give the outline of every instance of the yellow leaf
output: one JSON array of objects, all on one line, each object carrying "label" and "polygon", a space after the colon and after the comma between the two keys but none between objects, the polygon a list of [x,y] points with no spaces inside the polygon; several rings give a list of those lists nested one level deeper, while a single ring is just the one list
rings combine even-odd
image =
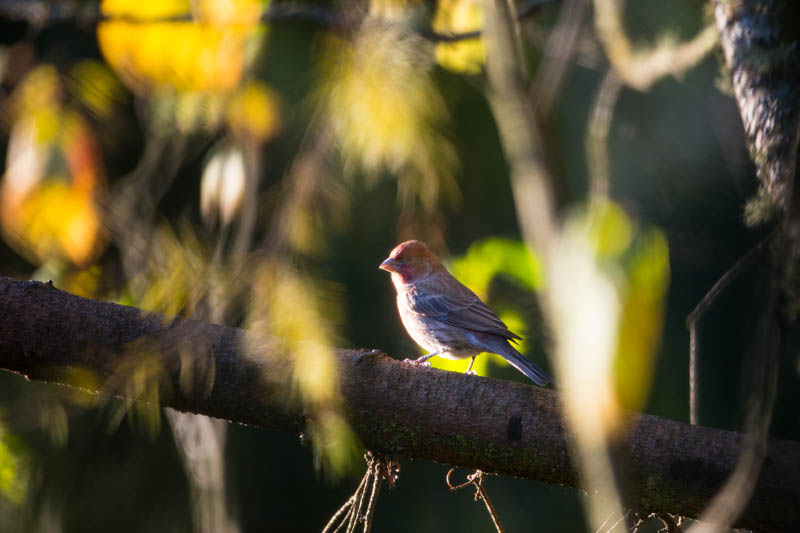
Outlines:
[{"label": "yellow leaf", "polygon": [[240,84],[249,40],[254,34],[254,25],[243,24],[223,26],[190,22],[169,22],[133,23],[121,20],[105,21],[98,26],[98,42],[105,59],[133,91],[146,92],[157,86],[168,86],[178,91],[231,91]]},{"label": "yellow leaf", "polygon": [[618,347],[615,363],[614,374],[618,401],[622,407],[631,410],[638,410],[642,408],[650,390],[657,352],[663,327],[664,299],[669,279],[669,258],[667,240],[659,230],[651,230],[640,237],[634,244],[626,271],[628,284],[620,319]]},{"label": "yellow leaf", "polygon": [[[439,0],[432,28],[438,33],[449,34],[465,33],[482,29],[484,22],[483,9],[480,3],[474,0]],[[476,74],[481,72],[485,61],[485,50],[482,37],[454,42],[441,42],[436,45],[436,60],[441,66],[457,72],[468,74]]]},{"label": "yellow leaf", "polygon": [[190,12],[191,6],[190,0],[102,0],[100,7],[101,13],[108,17],[127,17],[144,20],[150,20],[163,19],[176,16],[184,15]]},{"label": "yellow leaf", "polygon": [[226,116],[230,129],[240,135],[250,136],[258,141],[263,142],[274,136],[279,131],[281,124],[279,107],[276,94],[264,84],[256,81],[251,81],[234,93],[227,106]]},{"label": "yellow leaf", "polygon": [[50,180],[35,191],[25,203],[11,230],[24,241],[24,246],[32,251],[40,262],[54,256],[66,255],[74,264],[85,264],[95,257],[98,245],[101,227],[97,210],[90,194],[70,187],[65,180]]},{"label": "yellow leaf", "polygon": [[122,99],[124,94],[122,89],[113,73],[101,62],[92,60],[84,60],[75,65],[71,70],[69,84],[71,94],[90,109],[93,113],[102,119],[110,119],[113,105]]},{"label": "yellow leaf", "polygon": [[633,226],[628,216],[620,206],[613,202],[600,200],[595,202],[590,206],[588,214],[589,220],[589,237],[597,252],[600,257],[616,258],[626,251],[630,245],[633,237]]},{"label": "yellow leaf", "polygon": [[[7,241],[33,262],[39,264],[66,259],[77,265],[89,264],[102,251],[105,239],[94,197],[105,184],[104,171],[99,150],[93,134],[86,121],[75,109],[62,108],[59,101],[51,101],[50,105],[34,112],[33,117],[22,115],[12,129],[6,170],[2,184],[2,208],[0,220]],[[42,79],[41,73],[35,73],[32,84],[38,86]],[[29,104],[24,97],[19,106],[25,110]],[[43,136],[39,132],[41,127],[52,131]],[[30,89],[24,85],[22,91],[23,95]],[[60,169],[53,164],[54,160],[60,164]]]}]

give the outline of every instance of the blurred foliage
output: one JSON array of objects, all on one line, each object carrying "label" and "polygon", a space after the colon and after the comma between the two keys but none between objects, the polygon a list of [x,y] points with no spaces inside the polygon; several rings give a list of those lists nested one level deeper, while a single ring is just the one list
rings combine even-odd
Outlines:
[{"label": "blurred foliage", "polygon": [[661,340],[666,294],[669,282],[669,258],[667,241],[663,233],[656,229],[644,230],[630,250],[624,267],[626,271],[626,286],[621,288],[623,305],[618,334],[618,347],[614,365],[615,388],[618,402],[622,408],[639,411],[644,407],[650,390],[655,369],[655,359]]},{"label": "blurred foliage", "polygon": [[641,409],[648,396],[655,365],[656,349],[660,344],[669,268],[668,246],[662,233],[655,229],[641,229],[616,203],[599,197],[585,207],[568,215],[553,254],[549,259],[545,306],[554,338],[552,355],[563,406],[573,439],[571,443],[582,481],[590,492],[604,496],[586,500],[587,514],[592,527],[597,528],[610,516],[624,516],[625,508],[616,469],[624,467],[615,460],[615,448],[624,438],[629,428],[629,409]]},{"label": "blurred foliage", "polygon": [[0,496],[4,497],[13,503],[18,505],[24,503],[28,493],[31,460],[28,449],[20,437],[5,433],[0,427]]},{"label": "blurred foliage", "polygon": [[[126,348],[126,354],[114,370],[113,376],[104,383],[100,398],[101,404],[107,404],[109,409],[107,429],[114,432],[125,417],[132,426],[148,438],[154,440],[160,432],[162,424],[159,403],[162,398],[162,388],[170,382],[166,371],[155,347],[139,342],[133,342]],[[112,401],[120,397],[122,401]]]},{"label": "blurred foliage", "polygon": [[239,138],[251,138],[257,141],[264,142],[276,135],[279,131],[281,126],[280,111],[277,95],[266,85],[258,81],[249,81],[234,93],[227,106],[226,113],[227,124],[231,132]]},{"label": "blurred foliage", "polygon": [[548,284],[548,296],[555,315],[553,326],[560,347],[556,357],[557,375],[564,387],[565,401],[576,425],[585,428],[586,435],[594,439],[619,438],[625,427],[625,410],[639,410],[645,404],[651,385],[663,324],[666,291],[669,283],[669,254],[665,235],[655,227],[641,227],[616,204],[607,200],[597,200],[582,211],[576,211],[567,219],[563,236],[551,272],[553,285]]},{"label": "blurred foliage", "polygon": [[[266,3],[256,0],[214,1],[210,0],[196,2],[173,0],[165,2],[126,0],[103,0],[100,11],[109,19],[98,26],[98,42],[106,59],[128,86],[138,91],[146,91],[158,86],[166,85],[178,91],[225,91],[235,89],[241,81],[250,47],[258,33],[258,19]],[[169,18],[191,15],[192,21],[163,22]]]},{"label": "blurred foliage", "polygon": [[454,260],[452,266],[453,274],[463,283],[483,299],[487,298],[490,284],[493,278],[500,273],[509,276],[522,287],[534,291],[541,287],[544,281],[540,261],[530,249],[520,241],[501,238],[489,238],[471,244],[464,256]]},{"label": "blurred foliage", "polygon": [[323,297],[338,293],[335,287],[324,287],[317,281],[304,276],[289,266],[280,262],[264,262],[254,276],[254,292],[247,326],[250,330],[270,333],[270,342],[277,343],[275,353],[288,355],[292,370],[291,376],[301,400],[308,410],[308,428],[319,459],[324,463],[326,473],[336,475],[352,472],[358,463],[359,452],[357,440],[342,413],[337,362],[333,347],[341,344],[335,331],[336,317],[343,316],[337,298]]},{"label": "blurred foliage", "polygon": [[427,43],[418,35],[394,25],[366,22],[352,40],[346,41],[336,36],[326,40],[320,78],[320,98],[346,160],[346,169],[351,166],[364,171],[370,176],[380,176],[389,173],[397,176],[399,194],[404,202],[416,197],[429,211],[435,209],[442,200],[452,202],[458,191],[453,175],[457,161],[452,145],[441,131],[450,122],[446,106],[430,75],[432,64]]},{"label": "blurred foliage", "polygon": [[[90,109],[104,110],[101,97],[97,98],[83,88],[96,82],[90,81],[86,84],[66,83],[53,66],[43,65],[31,71],[16,90],[13,97],[15,121],[9,136],[6,169],[0,190],[2,197],[0,216],[6,240],[31,261],[38,264],[67,261],[83,266],[97,259],[106,244],[95,197],[105,186],[105,172],[96,138],[89,124],[76,105],[85,100]],[[73,76],[88,75],[89,80],[108,81],[106,72],[97,64],[82,62],[76,67]]]}]

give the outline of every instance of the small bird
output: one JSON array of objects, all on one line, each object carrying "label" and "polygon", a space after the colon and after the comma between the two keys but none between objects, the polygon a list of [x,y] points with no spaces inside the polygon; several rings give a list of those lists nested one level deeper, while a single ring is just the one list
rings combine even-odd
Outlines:
[{"label": "small bird", "polygon": [[499,355],[538,385],[545,386],[552,381],[549,376],[515,349],[509,341],[514,342],[522,338],[512,332],[479,297],[450,274],[424,242],[413,240],[398,244],[378,268],[390,272],[397,295],[397,304],[402,323],[412,339],[429,352],[415,361],[421,363],[434,356],[440,356],[452,359],[472,358],[467,373],[471,370],[476,356],[484,351]]}]

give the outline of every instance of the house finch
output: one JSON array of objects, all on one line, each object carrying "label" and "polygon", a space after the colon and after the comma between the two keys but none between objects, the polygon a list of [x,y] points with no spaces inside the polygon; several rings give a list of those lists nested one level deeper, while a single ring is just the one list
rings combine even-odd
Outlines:
[{"label": "house finch", "polygon": [[470,290],[449,273],[435,255],[420,241],[412,240],[397,245],[386,260],[378,267],[389,272],[397,293],[397,305],[402,322],[408,333],[418,344],[430,352],[415,361],[422,362],[434,356],[441,356],[452,359],[472,357],[468,373],[478,353],[487,352],[498,354],[538,385],[545,386],[551,381],[550,377],[516,350],[510,343],[522,338],[509,330],[505,324]]}]

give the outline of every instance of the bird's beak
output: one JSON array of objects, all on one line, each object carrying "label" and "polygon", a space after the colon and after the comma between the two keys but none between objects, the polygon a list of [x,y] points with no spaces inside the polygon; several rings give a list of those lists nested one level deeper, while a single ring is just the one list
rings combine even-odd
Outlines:
[{"label": "bird's beak", "polygon": [[399,272],[399,265],[398,261],[390,257],[385,260],[379,265],[379,269],[381,269],[390,272]]}]

